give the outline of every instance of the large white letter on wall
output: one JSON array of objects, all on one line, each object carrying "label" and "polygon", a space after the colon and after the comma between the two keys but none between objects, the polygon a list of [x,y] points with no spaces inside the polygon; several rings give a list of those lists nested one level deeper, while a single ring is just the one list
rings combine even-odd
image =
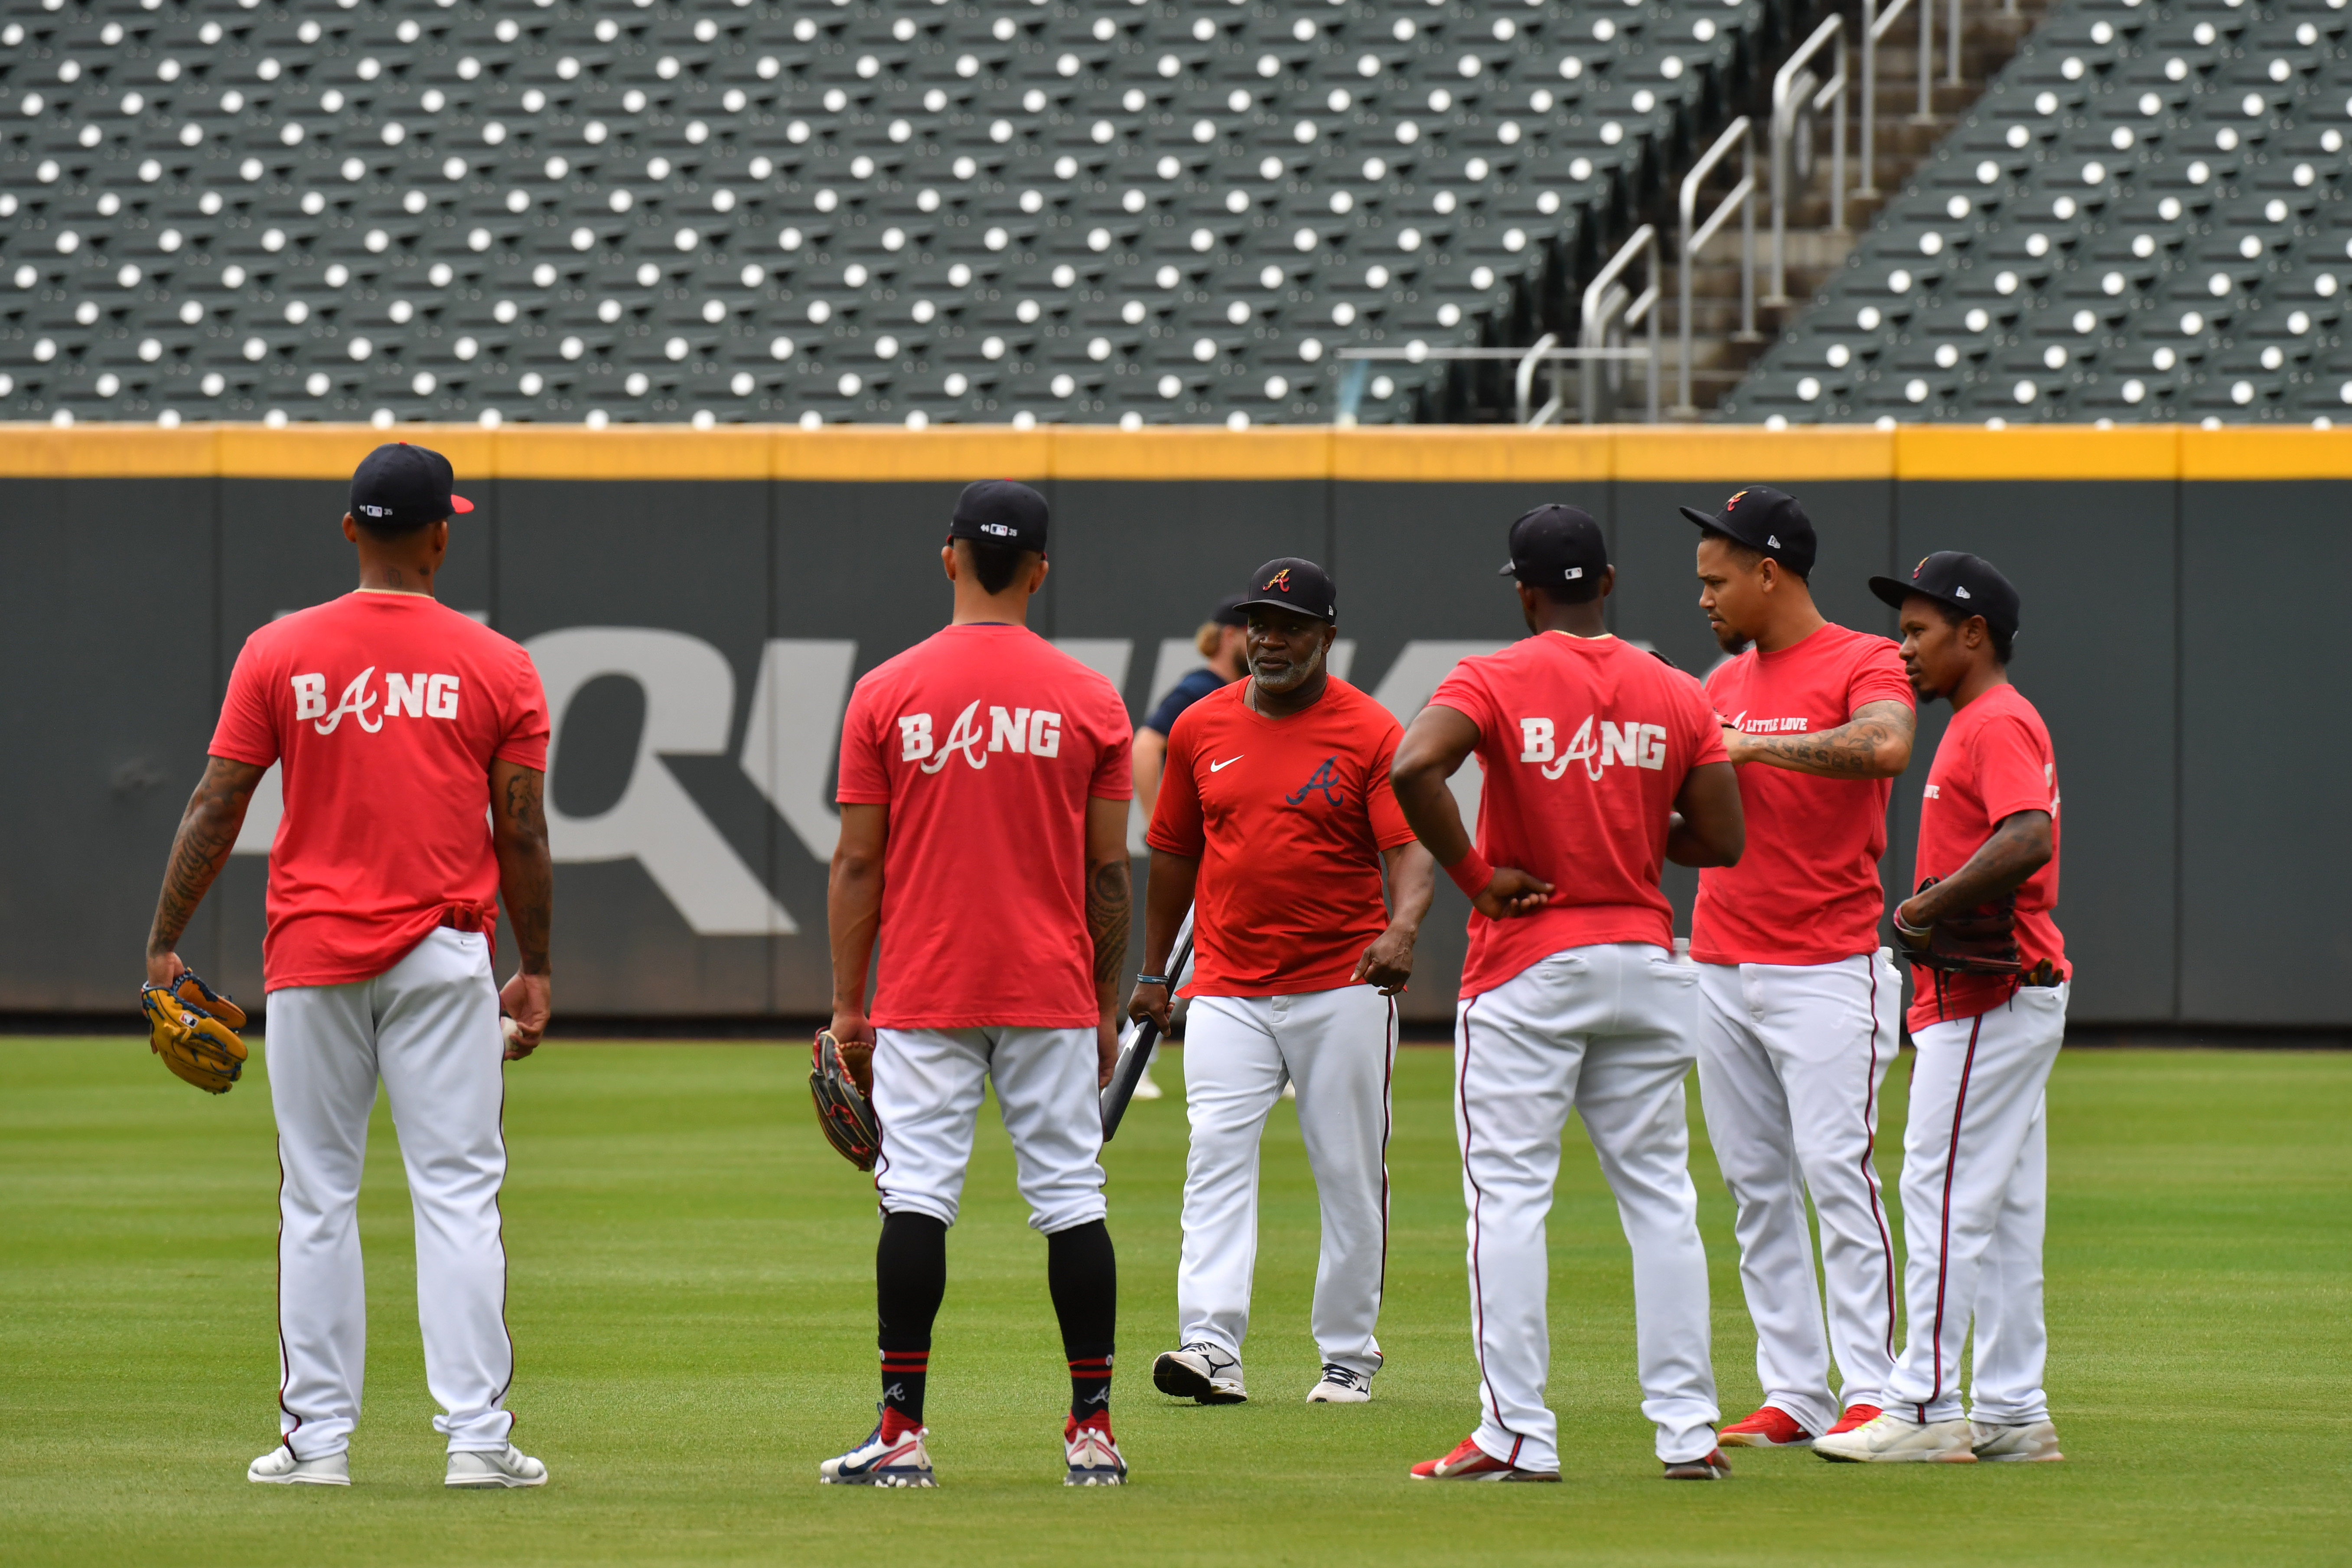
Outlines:
[{"label": "large white letter on wall", "polygon": [[568,703],[588,682],[610,675],[635,680],[645,696],[645,720],[628,782],[614,806],[595,817],[570,817],[558,809],[553,787],[546,793],[551,852],[557,862],[580,863],[635,858],[700,936],[795,934],[799,927],[714,827],[659,759],[659,753],[722,755],[728,749],[734,703],[733,672],[716,647],[686,634],[651,628],[578,627],[546,633],[526,645],[544,684],[555,739],[548,757],[551,780],[562,765],[561,742]]}]

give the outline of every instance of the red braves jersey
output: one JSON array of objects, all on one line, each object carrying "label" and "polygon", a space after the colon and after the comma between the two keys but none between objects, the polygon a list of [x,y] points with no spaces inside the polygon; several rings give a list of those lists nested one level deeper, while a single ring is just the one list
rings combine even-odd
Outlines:
[{"label": "red braves jersey", "polygon": [[1386,707],[1335,678],[1310,709],[1278,720],[1251,710],[1244,700],[1247,680],[1224,687],[1191,705],[1175,721],[1148,842],[1156,849],[1201,860],[1195,893],[1195,970],[1185,995],[1259,996],[1330,990],[1349,984],[1364,949],[1387,928],[1381,854],[1414,837],[1394,799],[1389,775],[1402,729]]},{"label": "red braves jersey", "polygon": [[952,625],[870,672],[857,683],[843,721],[838,801],[889,807],[874,1024],[901,1029],[1001,1026],[1068,1027],[1097,1023],[1093,943],[1084,909],[1085,823],[1087,798],[1131,799],[1130,729],[1122,700],[1108,680],[1023,626]]},{"label": "red braves jersey", "polygon": [[[1737,866],[1702,868],[1693,922],[1692,957],[1703,963],[1813,965],[1876,951],[1885,900],[1877,868],[1886,846],[1886,809],[1894,781],[1823,778],[1752,763],[1738,769],[1748,847]],[[1753,647],[1716,668],[1705,686],[1717,712],[1748,735],[1813,735],[1843,724],[1865,703],[1890,700],[1915,705],[1895,642],[1827,624],[1790,647],[1768,654]]]},{"label": "red braves jersey", "polygon": [[[1948,878],[1965,866],[2004,818],[2023,811],[2046,811],[2051,818],[2052,858],[2017,889],[2015,932],[2023,968],[2030,970],[2047,958],[2063,976],[2067,975],[2063,940],[2053,916],[2059,888],[2060,790],[2051,738],[2037,710],[2014,687],[2004,682],[1958,710],[1938,745],[1923,795],[1915,878]],[[1930,970],[1915,966],[1915,998],[1907,1020],[1914,1031],[1945,1019],[1979,1015],[2007,1001],[2014,987],[2007,976],[1945,974],[1940,1006]]]},{"label": "red braves jersey", "polygon": [[1727,757],[1713,712],[1696,679],[1615,637],[1586,639],[1548,631],[1493,655],[1463,659],[1430,700],[1465,714],[1480,730],[1475,754],[1484,771],[1476,835],[1477,848],[1493,865],[1518,868],[1554,886],[1550,902],[1533,915],[1493,921],[1474,911],[1461,994],[1466,998],[1494,988],[1549,954],[1573,947],[1624,942],[1672,948],[1671,906],[1659,886],[1672,806],[1690,769]]},{"label": "red braves jersey", "polygon": [[210,754],[247,764],[280,764],[285,810],[270,850],[264,953],[265,990],[353,983],[388,971],[457,905],[494,913],[499,877],[488,815],[492,759],[543,771],[551,730],[540,678],[518,644],[422,595],[357,592],[264,626],[247,640],[234,668]]}]

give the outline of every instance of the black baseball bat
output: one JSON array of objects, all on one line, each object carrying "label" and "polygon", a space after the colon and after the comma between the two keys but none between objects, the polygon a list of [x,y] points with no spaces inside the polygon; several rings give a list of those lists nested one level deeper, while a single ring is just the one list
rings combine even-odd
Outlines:
[{"label": "black baseball bat", "polygon": [[[1109,1082],[1102,1090],[1100,1103],[1103,1142],[1111,1142],[1149,1064],[1159,1035],[1158,1024],[1149,1018],[1131,1026],[1124,1040]],[[1192,954],[1192,916],[1189,910],[1168,967],[1171,993],[1181,984]]]}]

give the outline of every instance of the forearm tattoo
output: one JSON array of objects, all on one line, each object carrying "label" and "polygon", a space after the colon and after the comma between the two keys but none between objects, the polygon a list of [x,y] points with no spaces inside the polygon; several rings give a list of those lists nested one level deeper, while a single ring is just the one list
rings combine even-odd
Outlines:
[{"label": "forearm tattoo", "polygon": [[208,759],[206,771],[191,798],[176,833],[148,943],[151,952],[164,952],[175,947],[234,847],[243,822],[249,796],[264,770],[216,757]]},{"label": "forearm tattoo", "polygon": [[1800,771],[1832,777],[1865,778],[1884,776],[1878,759],[1881,750],[1891,743],[1911,740],[1916,722],[1910,710],[1899,703],[1867,703],[1849,723],[1816,734],[1747,737],[1748,745]]},{"label": "forearm tattoo", "polygon": [[1123,859],[1100,863],[1089,868],[1087,889],[1087,919],[1095,947],[1094,978],[1098,988],[1115,988],[1124,966],[1129,946],[1131,923],[1131,881],[1129,863]]},{"label": "forearm tattoo", "polygon": [[549,950],[552,904],[551,868],[543,809],[543,774],[533,770],[519,769],[509,777],[497,808],[500,818],[501,889],[505,896],[507,917],[515,935],[520,966],[525,973],[542,973],[550,970]]}]

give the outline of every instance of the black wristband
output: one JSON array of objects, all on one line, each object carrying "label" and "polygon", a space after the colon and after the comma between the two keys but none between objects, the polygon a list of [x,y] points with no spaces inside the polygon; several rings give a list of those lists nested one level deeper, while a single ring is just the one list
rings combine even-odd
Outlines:
[{"label": "black wristband", "polygon": [[1169,976],[1163,975],[1139,973],[1136,977],[1136,983],[1139,985],[1156,985],[1166,989],[1171,984]]}]

